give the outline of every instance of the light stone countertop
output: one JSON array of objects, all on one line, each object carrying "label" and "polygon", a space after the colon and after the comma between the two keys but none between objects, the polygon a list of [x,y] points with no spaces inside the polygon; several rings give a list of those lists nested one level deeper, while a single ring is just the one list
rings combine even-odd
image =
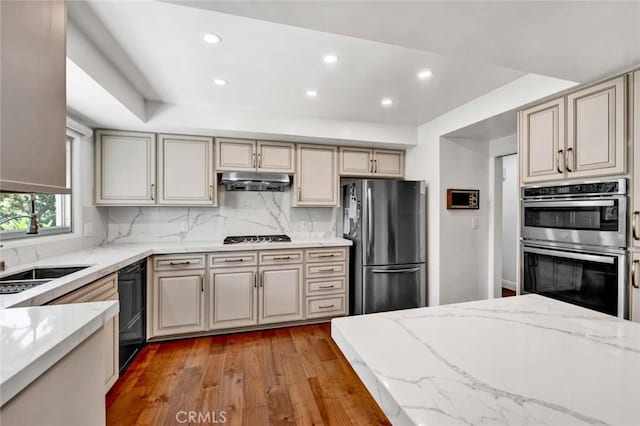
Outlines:
[{"label": "light stone countertop", "polygon": [[332,319],[332,337],[385,413],[394,425],[605,425],[640,425],[640,324],[635,323],[536,295],[524,296]]},{"label": "light stone countertop", "polygon": [[118,313],[119,305],[117,301],[101,302],[6,309],[0,309],[0,407],[48,370],[57,362],[78,346]]},{"label": "light stone countertop", "polygon": [[233,244],[224,245],[221,241],[210,241],[183,243],[157,242],[118,244],[108,245],[81,250],[58,256],[42,259],[37,262],[7,269],[0,277],[23,271],[35,267],[74,266],[89,266],[88,268],[19,293],[6,295],[0,295],[0,309],[13,307],[34,306],[42,305],[105,276],[117,271],[126,266],[151,255],[191,253],[202,253],[226,251],[250,251],[257,250],[296,249],[302,248],[350,246],[353,242],[341,238],[306,240],[293,240],[291,242],[279,243]]}]

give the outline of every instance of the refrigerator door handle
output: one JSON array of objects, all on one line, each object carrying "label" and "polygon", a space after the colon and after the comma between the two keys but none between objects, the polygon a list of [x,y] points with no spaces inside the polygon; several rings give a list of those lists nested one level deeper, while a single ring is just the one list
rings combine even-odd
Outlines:
[{"label": "refrigerator door handle", "polygon": [[374,240],[373,231],[373,225],[372,202],[372,195],[371,188],[367,186],[367,245],[367,249],[366,258],[368,259],[371,253]]},{"label": "refrigerator door handle", "polygon": [[371,272],[374,273],[383,273],[387,274],[396,273],[409,273],[418,272],[420,269],[420,267],[416,267],[414,268],[394,269],[372,269]]}]

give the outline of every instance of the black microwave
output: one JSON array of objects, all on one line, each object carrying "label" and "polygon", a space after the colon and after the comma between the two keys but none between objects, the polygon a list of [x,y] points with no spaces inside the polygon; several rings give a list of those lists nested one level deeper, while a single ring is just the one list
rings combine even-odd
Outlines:
[{"label": "black microwave", "polygon": [[463,189],[447,189],[447,209],[479,209],[479,190]]}]

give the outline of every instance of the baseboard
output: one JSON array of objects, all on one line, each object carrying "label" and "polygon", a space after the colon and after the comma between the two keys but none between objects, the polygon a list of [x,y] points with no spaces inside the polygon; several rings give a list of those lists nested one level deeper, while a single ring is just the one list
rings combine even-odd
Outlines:
[{"label": "baseboard", "polygon": [[512,281],[502,279],[502,287],[513,291],[516,291],[516,283]]}]

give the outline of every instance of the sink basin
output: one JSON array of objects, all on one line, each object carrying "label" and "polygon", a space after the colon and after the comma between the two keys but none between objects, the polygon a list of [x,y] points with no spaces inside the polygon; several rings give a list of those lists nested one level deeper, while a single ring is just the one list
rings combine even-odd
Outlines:
[{"label": "sink basin", "polygon": [[13,294],[21,292],[42,284],[46,283],[51,281],[51,279],[34,279],[32,280],[6,280],[0,281],[0,295],[5,294]]},{"label": "sink basin", "polygon": [[87,268],[89,266],[72,266],[70,267],[54,267],[36,268],[5,276],[0,278],[0,285],[4,282],[11,281],[40,280],[50,280],[62,277]]}]

